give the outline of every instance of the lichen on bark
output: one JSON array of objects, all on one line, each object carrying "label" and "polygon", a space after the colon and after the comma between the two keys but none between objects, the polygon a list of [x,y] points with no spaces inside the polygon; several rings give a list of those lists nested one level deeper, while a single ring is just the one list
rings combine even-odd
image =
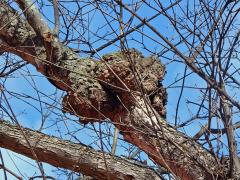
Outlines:
[{"label": "lichen on bark", "polygon": [[142,95],[140,94],[145,94],[150,101],[157,112],[164,117],[166,116],[165,106],[167,101],[167,94],[161,83],[165,73],[165,67],[161,64],[160,60],[154,57],[144,57],[141,53],[134,49],[132,49],[125,52],[120,51],[108,54],[103,56],[101,61],[96,61],[90,58],[86,58],[75,61],[66,61],[64,67],[69,68],[70,71],[68,77],[72,84],[67,95],[63,98],[64,111],[69,112],[82,117],[85,117],[85,122],[87,122],[101,119],[102,120],[109,118],[113,118],[117,114],[121,114],[126,113],[126,108],[130,108],[135,102],[133,94]]}]

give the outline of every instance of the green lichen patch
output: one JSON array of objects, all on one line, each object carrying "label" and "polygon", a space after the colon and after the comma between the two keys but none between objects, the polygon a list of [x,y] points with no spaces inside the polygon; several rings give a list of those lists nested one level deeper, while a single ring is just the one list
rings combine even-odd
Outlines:
[{"label": "green lichen patch", "polygon": [[161,83],[165,74],[165,67],[161,63],[159,59],[153,56],[149,57],[144,57],[138,50],[132,49],[126,52],[116,52],[108,54],[103,57],[104,63],[98,64],[97,68],[98,76],[102,81],[101,83],[109,89],[117,94],[129,102],[132,101],[130,97],[129,91],[140,94],[148,95],[155,109],[157,109],[161,116],[166,116],[165,106],[167,101],[167,94]]},{"label": "green lichen patch", "polygon": [[165,68],[161,63],[159,59],[152,57],[145,57],[139,52],[133,49],[123,53],[119,51],[105,55],[98,63],[90,58],[86,58],[75,60],[67,60],[61,63],[69,71],[68,78],[71,83],[71,87],[69,90],[68,94],[64,99],[64,105],[65,111],[69,111],[84,117],[92,119],[100,118],[99,119],[113,118],[115,114],[122,113],[122,104],[120,101],[124,102],[127,107],[131,107],[131,104],[134,103],[134,99],[131,95],[132,92],[140,94],[143,93],[148,96],[153,106],[162,116],[166,115],[165,107],[167,95],[165,90],[159,82],[162,80],[165,72]]}]

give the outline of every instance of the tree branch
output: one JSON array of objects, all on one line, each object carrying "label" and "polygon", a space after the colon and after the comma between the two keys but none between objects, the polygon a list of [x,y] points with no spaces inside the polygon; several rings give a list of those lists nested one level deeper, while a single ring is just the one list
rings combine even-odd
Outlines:
[{"label": "tree branch", "polygon": [[[76,144],[69,141],[65,141],[60,139],[56,137],[49,136],[45,134],[31,130],[32,129],[23,128],[23,129],[37,156],[40,161],[48,163],[54,166],[68,169],[88,175],[93,177],[97,179],[107,179],[107,174],[112,179],[152,179],[156,180],[160,179],[155,171],[145,166],[140,164],[136,164],[132,163],[128,160],[107,154],[105,154],[105,157],[108,168],[108,171],[106,171],[105,165],[103,157],[103,153],[95,150],[89,147],[82,144]],[[7,149],[11,150],[15,152],[26,156],[30,158],[34,158],[27,143],[24,139],[19,127],[12,124],[7,123],[6,121],[0,120],[0,146]]]}]

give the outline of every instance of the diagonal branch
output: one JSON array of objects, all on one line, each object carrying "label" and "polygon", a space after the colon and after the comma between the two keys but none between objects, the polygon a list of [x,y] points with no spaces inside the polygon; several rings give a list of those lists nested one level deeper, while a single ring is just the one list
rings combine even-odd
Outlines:
[{"label": "diagonal branch", "polygon": [[[140,164],[136,164],[132,163],[128,160],[107,154],[105,154],[105,157],[108,168],[108,172],[106,169],[103,157],[103,153],[95,150],[89,147],[82,144],[76,144],[72,142],[62,140],[56,137],[51,136],[35,131],[25,128],[23,129],[37,156],[40,161],[48,163],[54,166],[68,169],[91,176],[97,179],[107,179],[107,174],[112,179],[149,179],[160,180],[159,176],[157,175],[155,171],[145,166]],[[6,121],[0,120],[0,146],[7,149],[11,150],[15,152],[26,156],[33,159],[33,156],[27,143],[24,139],[22,134],[20,128],[12,124],[7,123]]]},{"label": "diagonal branch", "polygon": [[[214,80],[211,79],[207,74],[203,72],[203,70],[197,67],[194,63],[194,62],[199,54],[201,53],[208,39],[212,34],[216,25],[216,21],[211,29],[208,34],[196,49],[196,50],[191,57],[187,57],[175,46],[165,37],[158,31],[157,31],[155,27],[153,27],[150,23],[146,21],[125,5],[120,2],[119,0],[115,0],[116,3],[123,6],[123,8],[129,12],[133,15],[143,23],[149,28],[165,42],[180,58],[184,60],[184,61],[188,67],[190,67],[193,72],[197,74],[209,84],[212,88],[216,89],[219,95],[222,95],[227,99],[235,106],[239,109],[240,109],[240,103],[234,99],[223,89],[219,86],[219,83]],[[227,1],[225,5],[219,15],[218,19],[220,19],[223,12],[232,1]]]}]

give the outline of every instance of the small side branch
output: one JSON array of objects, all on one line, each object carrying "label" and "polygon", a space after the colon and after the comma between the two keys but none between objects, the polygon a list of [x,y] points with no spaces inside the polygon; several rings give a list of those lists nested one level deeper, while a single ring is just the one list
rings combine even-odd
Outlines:
[{"label": "small side branch", "polygon": [[54,28],[53,33],[57,38],[59,34],[59,17],[58,4],[58,0],[53,0],[54,13],[54,17],[55,27]]}]

